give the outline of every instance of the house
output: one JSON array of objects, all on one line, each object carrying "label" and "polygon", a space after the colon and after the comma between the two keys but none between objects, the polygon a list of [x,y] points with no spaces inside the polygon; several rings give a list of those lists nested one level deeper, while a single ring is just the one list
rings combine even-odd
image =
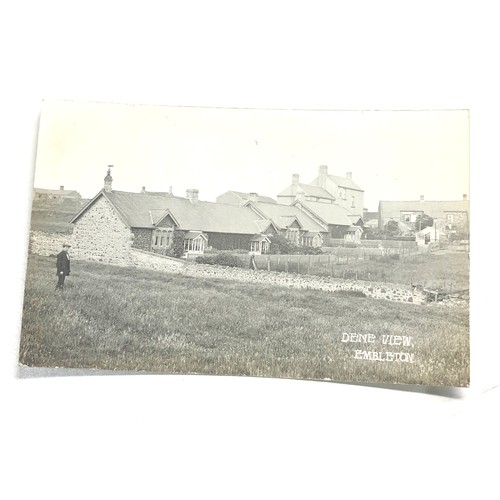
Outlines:
[{"label": "house", "polygon": [[352,226],[347,229],[345,234],[344,236],[344,240],[349,243],[358,244],[360,243],[363,232],[362,228],[358,226]]},{"label": "house", "polygon": [[277,203],[274,199],[266,196],[262,196],[254,192],[247,193],[235,191],[228,191],[223,194],[216,197],[216,202],[234,205],[243,205],[249,201],[269,203]]},{"label": "house", "polygon": [[422,246],[430,243],[434,243],[447,238],[446,232],[440,229],[435,226],[429,226],[420,231],[416,233],[416,239],[417,245]]},{"label": "house", "polygon": [[34,203],[39,202],[60,203],[67,199],[70,200],[81,200],[81,195],[77,191],[73,190],[66,190],[62,184],[58,190],[53,189],[48,189],[34,188],[33,195],[33,199]]},{"label": "house", "polygon": [[354,216],[348,212],[345,208],[339,205],[335,204],[301,200],[297,200],[291,205],[299,209],[325,228],[329,238],[344,238],[348,228],[354,225],[361,225],[362,221],[359,216]]},{"label": "house", "polygon": [[277,203],[271,203],[255,202],[249,201],[245,206],[254,211],[254,213],[262,219],[272,223],[262,233],[268,235],[278,234],[285,237],[295,244],[317,247],[323,246],[325,240],[328,236],[328,231],[327,227],[319,222],[296,206],[292,205],[285,205]]},{"label": "house", "polygon": [[298,174],[292,174],[292,183],[277,196],[278,203],[288,205],[292,204],[298,200],[319,202],[332,204],[337,200],[333,195],[321,187],[300,183]]},{"label": "house", "polygon": [[277,196],[278,203],[285,204],[292,204],[297,200],[301,201],[339,205],[345,209],[351,214],[362,218],[363,214],[364,192],[352,179],[352,172],[347,172],[345,177],[332,175],[328,173],[328,167],[325,165],[320,165],[318,175],[311,183],[305,184],[300,182],[298,173],[292,176],[292,184],[290,185]]},{"label": "house", "polygon": [[140,193],[117,191],[112,189],[112,179],[109,168],[103,189],[78,212],[71,222],[74,226],[73,232],[74,250],[79,257],[91,260],[119,261],[126,258],[131,248],[165,254],[173,246],[174,236],[177,232],[183,236],[182,244],[186,253],[202,253],[208,247],[224,250],[244,249],[255,253],[268,251],[268,238],[260,238],[276,230],[272,222],[248,206],[240,206],[202,201],[198,200],[198,189],[187,189],[186,198],[176,197],[172,193],[147,193],[144,188]]},{"label": "house", "polygon": [[363,216],[364,196],[364,191],[352,180],[352,172],[346,172],[345,177],[328,174],[328,165],[320,165],[318,175],[310,184],[321,188],[334,196],[337,204],[347,209],[353,215]]},{"label": "house", "polygon": [[383,230],[388,221],[392,219],[406,224],[415,226],[418,216],[425,214],[433,218],[436,227],[447,232],[469,232],[469,216],[470,210],[468,196],[464,194],[462,200],[446,201],[425,201],[423,194],[418,201],[379,201],[379,229]]}]

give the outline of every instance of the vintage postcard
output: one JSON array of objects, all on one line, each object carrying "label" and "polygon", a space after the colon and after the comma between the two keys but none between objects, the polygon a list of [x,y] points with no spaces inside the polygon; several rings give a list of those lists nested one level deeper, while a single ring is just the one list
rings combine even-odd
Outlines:
[{"label": "vintage postcard", "polygon": [[19,361],[26,367],[57,367],[142,372],[251,376],[391,384],[468,387],[470,378],[469,367],[469,114],[467,110],[408,111],[227,109],[52,101],[42,105],[37,151]]}]

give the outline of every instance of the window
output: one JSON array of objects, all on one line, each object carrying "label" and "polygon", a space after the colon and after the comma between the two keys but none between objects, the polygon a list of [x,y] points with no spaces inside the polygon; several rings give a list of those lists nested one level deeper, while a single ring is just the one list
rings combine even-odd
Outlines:
[{"label": "window", "polygon": [[352,196],[351,199],[351,208],[355,208],[355,196]]},{"label": "window", "polygon": [[298,243],[299,237],[299,230],[295,228],[290,228],[287,230],[286,237],[288,239],[294,243]]},{"label": "window", "polygon": [[409,214],[403,214],[402,220],[405,222],[411,222],[411,215]]},{"label": "window", "polygon": [[449,223],[453,223],[454,221],[454,214],[447,214],[447,222]]},{"label": "window", "polygon": [[187,252],[192,252],[203,253],[205,247],[205,243],[204,239],[200,236],[193,239],[185,239],[184,242],[184,250]]}]

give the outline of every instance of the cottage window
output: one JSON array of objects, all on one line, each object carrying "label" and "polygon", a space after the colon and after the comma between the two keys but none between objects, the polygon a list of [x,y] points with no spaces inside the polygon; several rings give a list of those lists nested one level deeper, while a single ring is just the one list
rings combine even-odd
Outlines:
[{"label": "cottage window", "polygon": [[286,234],[286,238],[290,240],[290,241],[294,243],[298,243],[299,237],[299,230],[295,228],[289,228]]},{"label": "cottage window", "polygon": [[447,222],[449,223],[453,223],[454,221],[454,214],[447,214]]},{"label": "cottage window", "polygon": [[355,208],[355,196],[352,196],[351,199],[351,208]]}]

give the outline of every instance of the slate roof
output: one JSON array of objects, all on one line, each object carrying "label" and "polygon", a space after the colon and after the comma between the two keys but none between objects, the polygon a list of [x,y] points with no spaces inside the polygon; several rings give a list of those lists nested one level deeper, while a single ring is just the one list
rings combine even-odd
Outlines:
[{"label": "slate roof", "polygon": [[[239,192],[230,190],[223,194],[231,193],[235,195],[241,199],[242,201],[246,201],[250,200],[251,196],[250,197],[251,193]],[[273,198],[265,196],[257,195],[257,198],[258,202],[271,203],[278,203]]]},{"label": "slate roof", "polygon": [[286,226],[292,222],[292,218],[296,218],[299,222],[303,230],[310,231],[326,232],[326,229],[319,224],[304,212],[294,205],[275,204],[267,203],[257,203],[249,202],[246,206],[253,206],[266,218],[271,220],[280,228],[284,228],[284,223]]},{"label": "slate roof", "polygon": [[339,205],[335,204],[306,201],[295,202],[296,204],[300,204],[315,214],[327,224],[334,225],[351,226],[352,224],[350,212],[345,208]]},{"label": "slate roof", "polygon": [[70,190],[52,189],[34,188],[34,193],[37,194],[55,195],[64,196],[70,196],[74,197],[81,198],[81,195],[75,190]]},{"label": "slate roof", "polygon": [[188,199],[172,196],[162,196],[140,193],[133,193],[118,191],[107,192],[101,191],[71,222],[75,222],[79,217],[101,195],[106,197],[112,204],[126,224],[131,227],[154,228],[154,223],[159,221],[168,210],[179,224],[180,229],[188,230],[236,234],[252,234],[261,233],[257,221],[262,218],[247,206],[239,206],[201,201],[192,204]]},{"label": "slate roof", "polygon": [[[334,201],[336,198],[330,193],[324,189],[318,186],[307,184],[299,183],[295,186],[297,186],[297,194],[304,194],[307,196],[322,198]],[[277,196],[295,196],[293,192],[294,185],[292,184],[285,189]]]},{"label": "slate roof", "polygon": [[469,213],[469,200],[443,201],[418,201],[379,201],[379,213],[382,220],[392,219],[399,219],[402,212],[422,212],[434,218],[444,218],[447,212],[465,212]]},{"label": "slate roof", "polygon": [[350,189],[359,191],[363,191],[355,182],[350,179],[346,177],[337,176],[328,174],[327,177],[340,187],[344,187]]}]

